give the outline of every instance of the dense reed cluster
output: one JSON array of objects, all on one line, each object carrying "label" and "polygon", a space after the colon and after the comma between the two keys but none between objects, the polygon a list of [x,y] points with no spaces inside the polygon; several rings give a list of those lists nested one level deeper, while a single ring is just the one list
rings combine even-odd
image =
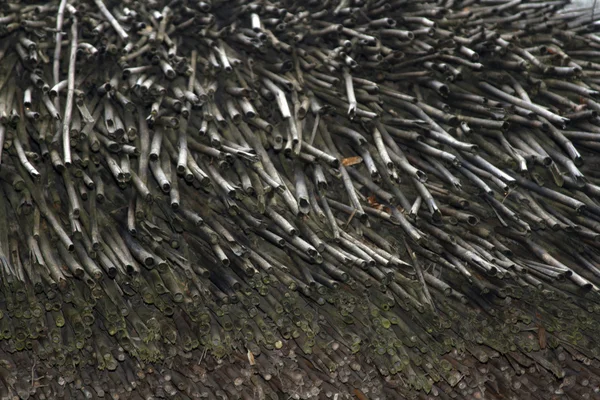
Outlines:
[{"label": "dense reed cluster", "polygon": [[600,397],[600,106],[600,26],[590,9],[564,9],[566,1],[504,0],[206,0],[73,0],[0,3],[0,398],[225,399],[591,399]]}]

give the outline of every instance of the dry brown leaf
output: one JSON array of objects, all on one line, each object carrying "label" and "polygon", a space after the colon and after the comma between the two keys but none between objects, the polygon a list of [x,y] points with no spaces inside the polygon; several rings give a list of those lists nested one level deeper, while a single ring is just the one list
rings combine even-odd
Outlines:
[{"label": "dry brown leaf", "polygon": [[255,361],[253,353],[249,350],[247,351],[247,355],[250,365],[254,366],[255,365]]},{"label": "dry brown leaf", "polygon": [[372,195],[367,198],[367,200],[368,204],[372,207],[377,208],[378,205],[379,207],[379,204],[375,195]]},{"label": "dry brown leaf", "polygon": [[358,164],[362,162],[362,158],[359,156],[356,156],[352,157],[344,158],[342,161],[342,165],[345,166],[350,166]]}]

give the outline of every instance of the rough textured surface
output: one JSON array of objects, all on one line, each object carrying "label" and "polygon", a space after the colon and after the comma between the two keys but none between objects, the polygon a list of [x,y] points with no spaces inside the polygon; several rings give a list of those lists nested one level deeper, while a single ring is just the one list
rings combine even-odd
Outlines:
[{"label": "rough textured surface", "polygon": [[105,1],[2,3],[0,17],[0,141],[3,149],[0,168],[0,276],[0,398],[264,399],[315,398],[402,399],[597,399],[600,391],[599,295],[600,259],[600,103],[600,41],[589,8],[560,12],[565,3],[515,0],[367,1]]}]

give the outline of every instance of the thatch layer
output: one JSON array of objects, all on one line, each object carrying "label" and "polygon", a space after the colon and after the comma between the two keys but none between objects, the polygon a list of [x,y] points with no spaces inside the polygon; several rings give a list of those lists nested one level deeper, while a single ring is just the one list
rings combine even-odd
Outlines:
[{"label": "thatch layer", "polygon": [[600,389],[599,297],[600,257],[600,103],[600,42],[590,9],[560,11],[565,1],[482,0],[398,1],[377,0],[305,1],[68,1],[2,3],[0,17],[0,145],[3,149],[0,168],[0,398],[216,398],[503,399],[598,398]]}]

